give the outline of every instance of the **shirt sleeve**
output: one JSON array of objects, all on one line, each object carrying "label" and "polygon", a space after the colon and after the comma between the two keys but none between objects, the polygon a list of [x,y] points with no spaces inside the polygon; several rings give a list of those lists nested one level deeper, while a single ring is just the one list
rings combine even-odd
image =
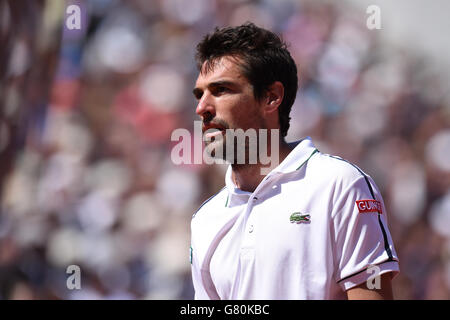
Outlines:
[{"label": "shirt sleeve", "polygon": [[345,291],[362,283],[372,279],[377,275],[392,272],[395,277],[399,271],[398,259],[388,227],[384,203],[380,193],[370,176],[363,175],[343,189],[334,205],[332,219],[332,233],[334,241],[335,278],[340,287]]}]

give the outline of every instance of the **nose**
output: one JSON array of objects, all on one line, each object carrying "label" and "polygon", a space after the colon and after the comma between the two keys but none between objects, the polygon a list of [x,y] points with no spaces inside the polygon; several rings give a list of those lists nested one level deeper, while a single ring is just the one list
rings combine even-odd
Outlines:
[{"label": "nose", "polygon": [[198,103],[196,110],[196,113],[203,119],[207,113],[213,116],[215,115],[215,109],[213,99],[211,95],[207,92],[204,92]]}]

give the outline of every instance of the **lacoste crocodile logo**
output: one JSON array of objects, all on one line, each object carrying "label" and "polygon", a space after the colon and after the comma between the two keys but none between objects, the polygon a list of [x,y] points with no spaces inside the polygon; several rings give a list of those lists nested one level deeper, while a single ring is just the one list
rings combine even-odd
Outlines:
[{"label": "lacoste crocodile logo", "polygon": [[293,223],[298,223],[296,224],[303,223],[309,223],[311,219],[309,214],[303,214],[300,212],[295,212],[291,214],[290,218],[290,222]]}]

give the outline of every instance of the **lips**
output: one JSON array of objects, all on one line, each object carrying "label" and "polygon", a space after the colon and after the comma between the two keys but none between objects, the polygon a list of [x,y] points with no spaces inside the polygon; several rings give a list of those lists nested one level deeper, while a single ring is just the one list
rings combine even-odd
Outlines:
[{"label": "lips", "polygon": [[215,124],[211,123],[207,123],[209,124],[203,124],[202,129],[202,131],[204,135],[206,138],[210,138],[224,133],[226,129],[222,126]]},{"label": "lips", "polygon": [[202,128],[202,132],[204,133],[208,130],[214,130],[225,131],[226,128],[220,125],[212,123],[208,123],[208,124],[203,123]]}]

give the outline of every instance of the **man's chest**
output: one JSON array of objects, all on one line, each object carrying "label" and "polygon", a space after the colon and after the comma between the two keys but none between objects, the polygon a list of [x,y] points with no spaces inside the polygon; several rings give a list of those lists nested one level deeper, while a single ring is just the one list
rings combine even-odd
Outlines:
[{"label": "man's chest", "polygon": [[211,277],[221,292],[230,294],[229,298],[234,297],[233,293],[245,283],[252,283],[251,278],[268,279],[279,273],[281,267],[286,273],[293,272],[298,274],[298,270],[319,269],[316,265],[326,268],[333,265],[330,259],[329,206],[320,201],[316,203],[309,201],[305,193],[305,200],[299,195],[295,197],[292,193],[285,192],[284,197],[280,196],[267,198],[261,197],[242,206],[227,208],[233,212],[229,217],[234,217],[234,221],[222,235],[220,239],[215,239],[216,245],[209,262]]}]

